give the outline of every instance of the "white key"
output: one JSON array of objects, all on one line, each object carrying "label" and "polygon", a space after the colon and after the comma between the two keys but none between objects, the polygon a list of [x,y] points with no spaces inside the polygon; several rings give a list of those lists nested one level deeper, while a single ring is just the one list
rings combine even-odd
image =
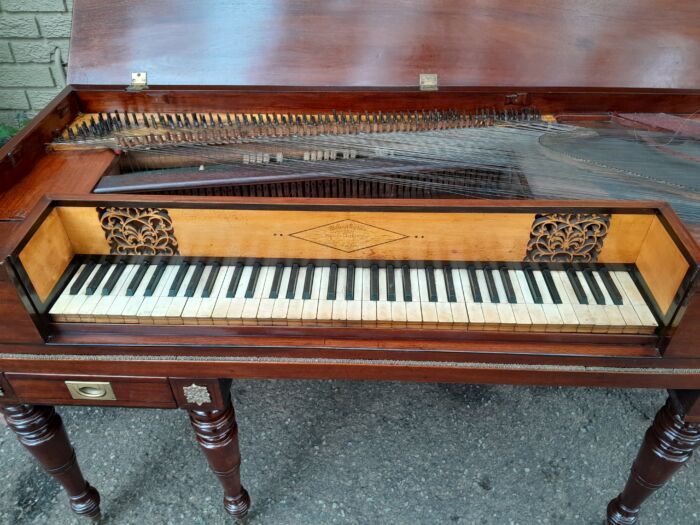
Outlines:
[{"label": "white key", "polygon": [[445,271],[441,268],[435,268],[434,274],[437,297],[437,301],[435,305],[438,321],[438,328],[445,329],[450,329],[453,325],[453,317],[451,303],[448,302],[447,291],[445,280]]},{"label": "white key", "polygon": [[[331,270],[330,266],[325,266],[321,268],[321,281],[319,285],[318,296],[318,309],[316,312],[316,322],[324,324],[330,324],[333,319],[333,301],[328,298],[328,284],[330,280]],[[336,282],[336,298],[337,294],[337,280]],[[318,271],[319,267],[315,270]]]},{"label": "white key", "polygon": [[403,285],[402,272],[400,267],[394,267],[394,274],[395,290],[396,296],[395,301],[390,301],[391,317],[392,325],[397,326],[404,326],[407,320],[406,313],[406,305],[403,294]]},{"label": "white key", "polygon": [[237,288],[235,292],[234,297],[230,298],[227,297],[225,302],[229,305],[228,306],[225,317],[226,323],[231,324],[238,324],[242,323],[242,316],[243,310],[246,300],[245,295],[247,287],[252,271],[253,265],[247,265],[242,269],[240,280]]},{"label": "white key", "polygon": [[545,331],[560,332],[563,326],[563,320],[556,304],[554,304],[543,276],[540,270],[534,270],[533,273],[543,301],[542,306],[541,304],[546,320]]},{"label": "white key", "polygon": [[89,275],[76,295],[71,296],[71,299],[65,307],[63,314],[64,320],[68,322],[79,322],[80,320],[78,313],[82,304],[87,300],[86,290],[91,280],[99,268],[99,264],[96,264],[91,271]]},{"label": "white key", "polygon": [[213,324],[213,319],[212,319],[217,302],[220,297],[225,297],[227,286],[231,276],[232,270],[232,266],[221,266],[211,291],[210,297],[202,299],[197,315],[197,320],[198,324]]},{"label": "white key", "polygon": [[189,297],[183,309],[182,316],[184,324],[198,324],[197,317],[203,299],[201,296],[212,268],[212,265],[206,265],[204,268],[199,280],[196,286],[192,297]]},{"label": "white key", "polygon": [[270,325],[272,322],[274,305],[276,300],[270,298],[274,276],[277,270],[276,266],[268,266],[267,274],[264,285],[262,289],[262,295],[259,304],[256,318],[257,324],[264,325]]},{"label": "white key", "polygon": [[347,320],[348,324],[354,324],[362,322],[362,305],[363,273],[361,268],[355,266],[354,275],[354,299],[350,301],[347,301],[346,312]]},{"label": "white key", "polygon": [[339,266],[338,271],[336,289],[336,300],[332,301],[332,319],[334,324],[344,326],[347,320],[347,309],[346,290],[347,268]]},{"label": "white key", "polygon": [[306,266],[301,266],[298,272],[298,276],[295,289],[294,298],[290,300],[288,307],[287,318],[288,324],[295,325],[301,324],[303,311],[303,302],[302,298],[303,294],[303,289],[306,273]]},{"label": "white key", "polygon": [[546,329],[547,320],[542,305],[535,303],[525,277],[524,271],[520,270],[514,271],[515,276],[515,280],[512,281],[516,290],[516,295],[521,294],[528,313],[530,317],[531,325],[530,330],[535,331],[542,331]]},{"label": "white key", "polygon": [[287,289],[289,284],[289,280],[291,273],[291,266],[284,266],[280,283],[279,293],[277,299],[274,299],[271,316],[271,323],[274,325],[280,325],[282,326],[287,325],[287,314],[289,306],[289,299],[286,298]]},{"label": "white key", "polygon": [[167,324],[183,324],[182,313],[188,299],[185,294],[186,294],[187,286],[195,270],[196,266],[195,264],[190,264],[185,275],[185,276],[175,297],[172,298],[165,314],[165,320]]},{"label": "white key", "polygon": [[136,314],[139,323],[148,324],[154,324],[152,313],[158,303],[167,292],[166,284],[176,270],[176,266],[172,265],[167,265],[164,270],[158,283],[151,296],[144,298],[138,311]]},{"label": "white key", "polygon": [[410,268],[409,272],[411,287],[412,300],[409,302],[405,302],[407,323],[409,326],[413,325],[418,326],[422,325],[423,319],[422,315],[421,300],[419,285],[419,269]]},{"label": "white key", "polygon": [[[591,309],[594,315],[604,318],[606,325],[605,333],[622,333],[626,325],[624,319],[620,313],[617,305],[615,305],[597,270],[594,275],[604,297],[605,305],[597,305]],[[597,323],[594,328],[594,332],[602,330]]]},{"label": "white key", "polygon": [[157,266],[150,263],[133,295],[129,297],[129,299],[121,313],[124,322],[132,324],[138,322],[137,314],[145,297],[144,294],[147,286]]},{"label": "white key", "polygon": [[361,268],[362,276],[362,323],[363,325],[372,326],[376,324],[377,317],[376,306],[376,301],[371,301],[371,272],[370,268]]},{"label": "white key", "polygon": [[[259,270],[258,276],[253,293],[252,297],[246,298],[241,315],[242,323],[248,325],[253,325],[257,324],[257,318],[258,310],[263,294],[270,268],[270,266],[261,266]],[[248,283],[246,281],[245,285],[247,290]],[[268,296],[269,294],[269,287],[268,289]]]},{"label": "white key", "polygon": [[530,331],[532,328],[532,320],[523,293],[521,289],[519,280],[515,270],[509,269],[508,272],[515,296],[517,302],[511,305],[515,319],[515,331]]},{"label": "white key", "polygon": [[[624,333],[643,333],[649,331],[649,327],[644,324],[637,313],[629,294],[624,280],[621,280],[618,274],[623,272],[610,272],[611,277],[622,296],[623,301],[623,305],[618,307],[623,318],[627,326],[623,330]],[[630,278],[631,287],[635,288],[637,294],[636,288]],[[630,293],[635,294],[630,289]]]},{"label": "white key", "polygon": [[71,296],[69,292],[72,286],[84,269],[85,265],[81,264],[69,281],[68,285],[63,290],[55,301],[50,310],[49,313],[55,321],[64,321],[64,314],[66,307],[70,302],[74,296]]},{"label": "white key", "polygon": [[474,301],[472,293],[467,269],[459,269],[458,274],[463,294],[469,322],[469,327],[477,329],[482,329],[485,321],[483,313],[482,304]]},{"label": "white key", "polygon": [[[591,331],[592,323],[587,305],[579,304],[575,292],[572,287],[568,277],[564,271],[551,271],[552,278],[559,293],[562,303],[557,305],[561,317],[563,321],[563,331]],[[580,314],[585,324],[581,327],[581,320],[578,314]]]},{"label": "white key", "polygon": [[500,272],[496,269],[492,269],[492,274],[500,302],[497,305],[501,326],[500,324],[499,330],[509,331],[515,329],[516,321],[515,315],[512,306],[509,302],[505,290],[505,286],[501,278]]},{"label": "white key", "polygon": [[658,324],[654,316],[632,278],[627,272],[622,271],[610,272],[625,291],[624,292],[634,309],[642,324],[650,329],[658,327]]},{"label": "white key", "polygon": [[[319,300],[320,296],[321,282],[323,279],[323,267],[316,267],[313,274],[311,293],[310,294],[310,298],[305,300],[302,307],[302,323],[315,324],[317,317]],[[328,269],[326,266],[326,284],[328,277]]]},{"label": "white key", "polygon": [[100,300],[102,299],[101,290],[104,285],[110,277],[111,273],[115,270],[117,264],[112,264],[104,276],[100,284],[93,294],[88,296],[79,308],[78,313],[81,322],[96,322],[94,317],[93,312]]},{"label": "white key", "polygon": [[420,299],[420,303],[422,320],[422,326],[428,328],[437,328],[438,322],[438,317],[436,303],[430,302],[427,283],[427,275],[425,269],[420,269],[417,274],[419,283],[418,287],[418,291]]},{"label": "white key", "polygon": [[110,294],[106,296],[102,295],[92,311],[91,316],[94,322],[111,322],[109,316],[112,304],[116,300],[120,293],[125,294],[126,290],[127,284],[131,278],[131,272],[135,267],[135,265],[126,265],[121,275],[115,284]]},{"label": "white key", "polygon": [[174,298],[169,296],[170,289],[180,268],[180,264],[175,264],[169,267],[170,271],[168,275],[163,277],[164,287],[162,294],[154,306],[150,316],[154,324],[164,324],[168,322],[167,318],[166,318],[168,310]]}]

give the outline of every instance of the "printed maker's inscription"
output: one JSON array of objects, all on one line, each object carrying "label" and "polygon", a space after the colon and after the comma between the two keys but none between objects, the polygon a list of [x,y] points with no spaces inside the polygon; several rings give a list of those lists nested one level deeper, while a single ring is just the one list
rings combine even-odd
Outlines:
[{"label": "printed maker's inscription", "polygon": [[342,220],[336,222],[291,234],[292,237],[302,239],[320,245],[348,253],[396,241],[407,238],[408,236],[353,220]]}]

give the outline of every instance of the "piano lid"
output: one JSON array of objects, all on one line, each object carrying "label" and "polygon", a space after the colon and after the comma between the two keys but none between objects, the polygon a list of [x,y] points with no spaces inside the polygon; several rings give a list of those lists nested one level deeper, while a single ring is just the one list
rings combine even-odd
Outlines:
[{"label": "piano lid", "polygon": [[68,78],[72,85],[129,85],[132,72],[146,71],[149,85],[207,85],[357,88],[389,87],[418,88],[420,74],[437,74],[440,88],[477,86],[673,88],[697,89],[700,84],[700,2],[696,0],[492,0],[240,0],[236,1],[216,0],[75,0]]}]

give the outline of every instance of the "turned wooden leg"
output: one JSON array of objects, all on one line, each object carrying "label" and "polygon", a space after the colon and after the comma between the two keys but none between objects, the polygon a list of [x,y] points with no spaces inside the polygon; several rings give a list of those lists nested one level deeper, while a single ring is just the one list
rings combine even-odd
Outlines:
[{"label": "turned wooden leg", "polygon": [[69,496],[71,508],[76,514],[96,518],[100,516],[100,498],[98,493],[84,478],[60,417],[51,406],[36,406],[23,404],[17,405],[0,406],[0,411],[5,415],[8,426],[13,430],[22,444],[63,487]]},{"label": "turned wooden leg", "polygon": [[651,426],[647,431],[625,487],[621,494],[610,502],[607,509],[608,525],[632,525],[637,523],[641,504],[654,492],[670,479],[672,475],[688,461],[694,449],[700,445],[700,422],[686,422],[677,404],[670,397],[663,408],[659,410]]},{"label": "turned wooden leg", "polygon": [[240,479],[240,464],[241,460],[239,448],[237,425],[233,406],[229,398],[224,409],[200,410],[194,409],[189,411],[189,416],[197,438],[211,468],[219,480],[224,489],[224,505],[227,512],[237,518],[245,518],[250,506],[250,499],[246,490],[242,487]]}]

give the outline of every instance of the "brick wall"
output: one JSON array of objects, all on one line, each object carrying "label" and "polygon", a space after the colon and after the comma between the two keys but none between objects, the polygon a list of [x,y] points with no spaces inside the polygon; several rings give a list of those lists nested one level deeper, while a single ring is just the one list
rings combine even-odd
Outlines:
[{"label": "brick wall", "polygon": [[65,67],[67,63],[71,25],[72,0],[0,0],[0,123],[16,126],[24,120],[33,116],[45,106],[65,85]]}]

